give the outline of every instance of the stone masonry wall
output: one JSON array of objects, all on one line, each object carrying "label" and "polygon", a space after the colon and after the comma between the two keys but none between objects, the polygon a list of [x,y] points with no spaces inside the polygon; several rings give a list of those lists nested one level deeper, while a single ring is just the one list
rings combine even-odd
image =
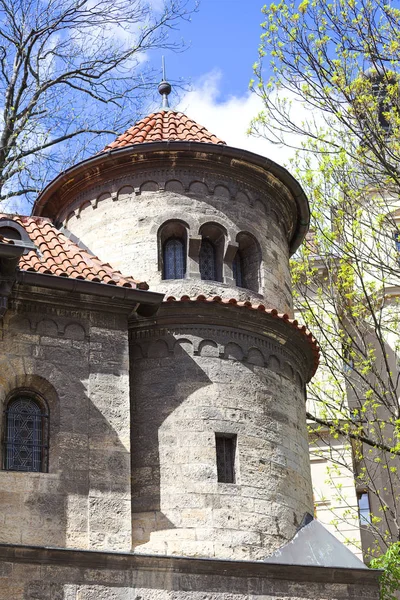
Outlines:
[{"label": "stone masonry wall", "polygon": [[[236,327],[195,325],[150,326],[144,331],[132,329],[132,485],[133,541],[135,552],[258,560],[265,558],[294,535],[305,513],[312,512],[312,498],[305,418],[304,386],[293,356],[271,338],[249,333],[242,329],[237,313],[231,312]],[[237,434],[236,465],[236,483],[218,483],[217,476],[215,433]]]},{"label": "stone masonry wall", "polygon": [[347,600],[352,599],[379,600],[378,572],[364,569],[341,569],[230,561],[208,561],[193,559],[91,553],[45,549],[6,547],[0,546],[0,600],[224,600],[230,599],[241,600]]},{"label": "stone masonry wall", "polygon": [[[284,207],[280,199],[269,196],[265,190],[258,190],[243,186],[240,191],[232,173],[232,179],[222,178],[217,175],[194,170],[170,170],[126,175],[124,180],[111,181],[83,193],[64,217],[64,225],[80,239],[97,255],[122,271],[148,283],[151,290],[177,296],[185,295],[194,296],[200,294],[219,295],[258,302],[263,296],[268,299],[268,306],[277,308],[281,312],[292,312],[287,231],[285,230]],[[160,257],[160,246],[157,235],[160,227],[170,220],[182,221],[187,224],[189,238],[186,280],[163,281]],[[216,223],[226,229],[224,248],[224,275],[223,282],[200,281],[198,255],[201,226],[206,223]],[[232,273],[232,261],[238,245],[238,236],[244,232],[251,234],[261,247],[260,293],[242,288],[237,288]]]},{"label": "stone masonry wall", "polygon": [[[130,488],[129,366],[126,316],[93,310],[69,308],[71,296],[51,296],[48,291],[45,297],[31,289],[30,297],[35,296],[37,302],[14,302],[4,319],[0,334],[0,408],[2,416],[9,394],[21,389],[40,394],[49,407],[49,472],[17,472],[0,470],[0,542],[7,543],[86,548],[105,548],[115,550],[131,550]],[[5,418],[0,422],[4,439]]]}]

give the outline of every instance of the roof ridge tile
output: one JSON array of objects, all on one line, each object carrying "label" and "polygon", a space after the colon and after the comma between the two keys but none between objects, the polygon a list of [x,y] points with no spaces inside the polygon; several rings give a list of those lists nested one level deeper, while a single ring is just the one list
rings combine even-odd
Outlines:
[{"label": "roof ridge tile", "polygon": [[190,141],[225,145],[225,142],[207,130],[204,126],[200,125],[181,112],[170,110],[161,110],[147,116],[140,120],[120,135],[112,142],[106,145],[102,152],[113,150],[136,144],[162,141]]}]

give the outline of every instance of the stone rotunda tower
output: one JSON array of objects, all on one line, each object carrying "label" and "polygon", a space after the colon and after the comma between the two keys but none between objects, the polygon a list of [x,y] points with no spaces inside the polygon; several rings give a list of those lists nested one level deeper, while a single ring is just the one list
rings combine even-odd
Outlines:
[{"label": "stone rotunda tower", "polygon": [[132,549],[137,553],[260,560],[266,558],[294,536],[305,514],[313,512],[305,411],[305,387],[318,365],[318,347],[310,333],[293,320],[289,259],[306,235],[309,217],[308,201],[298,183],[286,170],[267,158],[231,147],[184,115],[166,107],[138,122],[98,154],[63,173],[48,186],[35,204],[34,215],[49,217],[61,228],[77,236],[101,259],[149,284],[151,290],[165,293],[165,300],[156,314],[132,315],[130,322],[132,526]]}]

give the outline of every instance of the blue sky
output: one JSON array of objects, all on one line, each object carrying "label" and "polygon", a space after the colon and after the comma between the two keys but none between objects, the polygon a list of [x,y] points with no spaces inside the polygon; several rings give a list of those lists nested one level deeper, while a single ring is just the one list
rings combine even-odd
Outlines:
[{"label": "blue sky", "polygon": [[[252,66],[258,57],[259,38],[262,32],[260,25],[263,20],[262,8],[263,0],[201,0],[198,12],[193,14],[190,22],[181,24],[180,29],[175,35],[184,39],[188,46],[187,50],[181,53],[165,52],[167,77],[171,81],[182,79],[190,84],[192,90],[186,93],[180,92],[180,101],[173,93],[170,98],[172,107],[181,110],[227,142],[231,146],[241,147],[269,157],[283,164],[288,161],[288,149],[274,147],[264,140],[248,137],[247,132],[251,120],[263,107],[257,96],[249,91],[249,82],[253,74]],[[161,51],[151,55],[151,63],[161,71]],[[151,105],[148,110],[155,109]]]},{"label": "blue sky", "polygon": [[217,70],[221,72],[220,91],[220,102],[225,101],[230,95],[243,95],[247,90],[249,82],[252,76],[252,65],[257,59],[258,42],[261,31],[260,24],[263,18],[261,11],[262,5],[262,0],[201,0],[198,12],[193,15],[190,23],[184,23],[181,28],[182,37],[190,45],[187,51],[178,54],[170,52],[166,54],[167,66],[167,74],[170,78],[177,79],[181,77],[188,80],[196,81],[207,73]]},{"label": "blue sky", "polygon": [[[171,33],[171,39],[178,40],[183,39],[188,47],[184,52],[177,52],[157,50],[149,53],[146,57],[152,66],[159,71],[161,80],[161,55],[165,54],[167,77],[171,82],[185,81],[185,91],[175,86],[176,92],[170,95],[171,107],[182,111],[222,139],[230,146],[244,148],[270,158],[282,164],[287,164],[289,156],[287,149],[274,146],[264,140],[248,136],[247,131],[251,121],[263,107],[257,96],[249,91],[249,82],[253,75],[253,64],[257,60],[259,40],[262,32],[260,24],[263,20],[262,8],[263,4],[262,0],[200,0],[199,10],[191,16],[190,22],[180,22],[179,29]],[[155,93],[157,99],[156,103],[149,101],[145,111],[148,113],[159,107],[159,96]],[[137,118],[138,114],[132,114],[132,126]],[[151,0],[156,7],[160,0]]]}]

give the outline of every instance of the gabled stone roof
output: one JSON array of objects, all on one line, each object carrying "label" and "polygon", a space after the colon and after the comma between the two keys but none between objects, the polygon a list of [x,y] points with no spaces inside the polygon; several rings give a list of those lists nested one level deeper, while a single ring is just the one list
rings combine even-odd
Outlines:
[{"label": "gabled stone roof", "polygon": [[[20,216],[0,214],[0,219],[11,220],[23,227],[36,248],[21,256],[18,266],[21,270],[70,278],[130,288],[148,289],[148,285],[129,277],[123,277],[121,273],[113,269],[109,264],[105,263],[70,239],[56,228],[49,219],[41,217]],[[0,243],[15,244],[13,240],[0,236]]]},{"label": "gabled stone roof", "polygon": [[368,567],[348,548],[332,534],[317,520],[313,520],[306,525],[300,528],[293,538],[279,549],[271,556],[265,559],[265,563],[284,565],[297,565],[340,568],[349,570],[354,569],[364,569],[368,571]]},{"label": "gabled stone roof", "polygon": [[208,130],[195,122],[182,113],[171,110],[161,110],[145,117],[118,137],[104,148],[102,152],[113,150],[136,144],[165,141],[188,141],[210,143],[214,144],[225,145],[225,142],[209,132]]}]

